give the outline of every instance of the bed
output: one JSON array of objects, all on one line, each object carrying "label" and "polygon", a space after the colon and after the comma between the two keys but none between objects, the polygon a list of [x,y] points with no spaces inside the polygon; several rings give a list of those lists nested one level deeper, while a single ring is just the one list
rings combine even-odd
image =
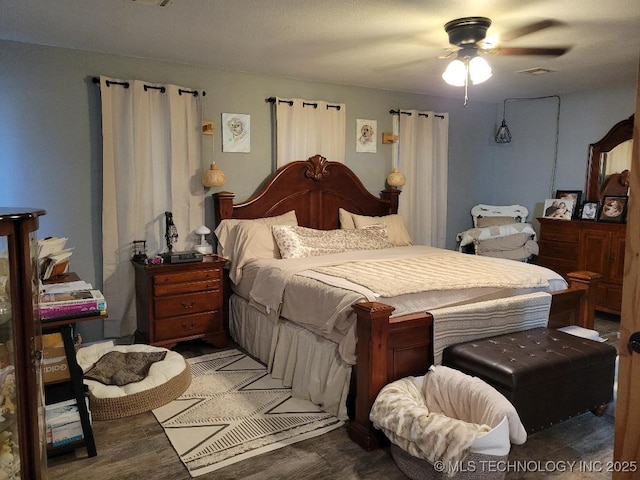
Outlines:
[{"label": "bed", "polygon": [[[433,362],[436,344],[433,327],[435,309],[397,314],[401,307],[344,287],[322,287],[322,291],[348,291],[339,308],[324,296],[324,307],[312,305],[312,297],[319,294],[323,278],[302,276],[299,270],[309,271],[309,266],[295,268],[285,276],[286,281],[271,275],[283,265],[294,265],[296,258],[279,258],[274,251],[274,258],[254,259],[247,252],[241,269],[232,258],[230,269],[229,329],[233,338],[252,355],[267,363],[271,373],[292,386],[293,394],[307,398],[340,415],[347,411],[349,437],[365,449],[377,448],[384,439],[369,421],[370,409],[380,389],[390,381],[410,375],[423,375]],[[296,228],[330,231],[345,229],[345,212],[351,213],[353,221],[373,218],[361,228],[375,230],[380,226],[376,217],[387,219],[396,218],[400,192],[397,188],[382,191],[379,198],[369,193],[354,173],[343,164],[329,161],[318,155],[304,161],[296,161],[282,167],[271,175],[255,195],[245,202],[233,204],[233,192],[213,193],[216,232],[224,250],[227,234],[237,232],[232,255],[236,259],[243,256],[241,231],[253,242],[259,239],[266,241],[261,250],[276,248],[264,232],[288,232]],[[568,274],[569,281],[550,293],[515,288],[507,301],[546,296],[550,305],[544,319],[553,327],[575,324],[588,328],[593,327],[593,297],[599,276],[586,271]],[[255,300],[252,289],[282,283],[282,307],[276,311]],[[412,247],[394,244],[392,248],[381,248],[373,253],[380,254],[379,267],[395,272],[388,262]],[[534,268],[538,267],[500,259],[490,259],[441,250],[436,254],[463,257],[468,259],[493,260]],[[287,298],[293,298],[307,310],[302,316],[287,308]],[[309,260],[315,275],[323,275],[322,255]],[[320,318],[324,313],[333,318],[320,328],[306,317]],[[370,253],[358,251],[329,254],[338,256],[359,258]],[[477,305],[488,301],[500,302],[504,300],[476,293]],[[289,281],[300,285],[301,293],[289,293]],[[427,275],[437,269],[424,268]],[[350,315],[353,323],[345,323]]]}]

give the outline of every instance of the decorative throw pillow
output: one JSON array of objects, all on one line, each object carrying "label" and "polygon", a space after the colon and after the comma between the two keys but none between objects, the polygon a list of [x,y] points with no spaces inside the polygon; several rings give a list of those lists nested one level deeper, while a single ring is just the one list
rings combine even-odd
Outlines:
[{"label": "decorative throw pillow", "polygon": [[386,226],[389,239],[393,244],[395,246],[405,246],[412,245],[412,241],[410,235],[407,230],[404,218],[398,214],[392,214],[384,216],[366,216],[351,214],[356,230],[370,225],[383,223]]},{"label": "decorative throw pillow", "polygon": [[353,250],[365,250],[387,248],[394,246],[389,240],[385,228],[381,225],[372,225],[365,229],[339,230],[318,230],[305,227],[295,226],[273,225],[271,228],[281,254],[282,258],[297,258],[324,255]]},{"label": "decorative throw pillow", "polygon": [[106,385],[114,385],[121,386],[140,381],[146,378],[150,367],[153,363],[164,360],[167,352],[127,352],[111,351],[102,356],[84,375],[85,378],[97,381]]}]

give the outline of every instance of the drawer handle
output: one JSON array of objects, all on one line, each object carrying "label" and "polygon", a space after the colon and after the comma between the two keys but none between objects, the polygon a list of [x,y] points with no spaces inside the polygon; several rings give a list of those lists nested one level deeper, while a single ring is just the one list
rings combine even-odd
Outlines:
[{"label": "drawer handle", "polygon": [[184,309],[188,309],[193,308],[193,306],[197,303],[195,302],[197,301],[193,300],[189,302],[181,302],[181,306],[182,305]]},{"label": "drawer handle", "polygon": [[196,322],[192,322],[190,325],[184,324],[182,324],[183,331],[184,330],[189,331],[194,329],[196,326],[197,325]]}]

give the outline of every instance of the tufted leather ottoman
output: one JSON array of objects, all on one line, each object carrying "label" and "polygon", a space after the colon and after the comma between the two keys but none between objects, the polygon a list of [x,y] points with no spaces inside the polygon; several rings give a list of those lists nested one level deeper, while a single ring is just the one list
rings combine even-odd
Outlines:
[{"label": "tufted leather ottoman", "polygon": [[527,432],[531,433],[590,410],[601,413],[601,407],[612,401],[616,352],[613,346],[546,328],[536,328],[531,330],[497,336],[450,346],[444,350],[442,364],[481,378],[506,396],[515,407]]}]

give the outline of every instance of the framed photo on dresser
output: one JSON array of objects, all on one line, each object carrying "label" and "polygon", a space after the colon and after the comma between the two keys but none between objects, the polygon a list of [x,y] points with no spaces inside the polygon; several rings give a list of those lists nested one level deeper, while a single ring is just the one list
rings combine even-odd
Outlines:
[{"label": "framed photo on dresser", "polygon": [[602,221],[611,222],[624,223],[626,214],[628,197],[624,196],[605,196],[603,199],[599,214],[598,220]]},{"label": "framed photo on dresser", "polygon": [[567,198],[568,199],[546,199],[543,208],[543,217],[547,218],[565,220],[571,220],[572,216],[573,216],[574,204],[571,199]]},{"label": "framed photo on dresser", "polygon": [[597,220],[598,213],[598,209],[599,205],[598,202],[585,202],[582,208],[581,215],[581,220],[593,220],[593,221]]},{"label": "framed photo on dresser", "polygon": [[570,200],[573,202],[574,208],[572,213],[572,217],[575,218],[578,216],[578,207],[581,203],[582,191],[578,190],[557,190],[555,198],[563,200]]}]

